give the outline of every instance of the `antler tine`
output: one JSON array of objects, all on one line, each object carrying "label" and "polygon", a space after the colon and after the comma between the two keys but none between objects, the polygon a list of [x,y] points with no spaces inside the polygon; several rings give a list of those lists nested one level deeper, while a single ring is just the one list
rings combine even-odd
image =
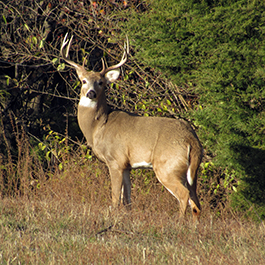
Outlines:
[{"label": "antler tine", "polygon": [[101,58],[102,62],[102,69],[100,73],[102,75],[104,75],[106,73],[106,69],[104,60],[105,59]]},{"label": "antler tine", "polygon": [[104,62],[102,59],[103,68],[101,72],[100,73],[101,75],[105,75],[108,72],[112,70],[114,70],[121,67],[123,65],[124,65],[128,58],[129,50],[129,42],[128,37],[126,34],[126,38],[127,44],[125,41],[124,44],[124,51],[121,61],[117,64],[107,68],[106,70]]},{"label": "antler tine", "polygon": [[[126,42],[124,42],[124,49],[128,55],[129,54],[129,39],[128,39],[128,35],[126,34]],[[126,49],[127,46],[127,49]],[[126,43],[126,42],[128,42]]]},{"label": "antler tine", "polygon": [[[69,52],[71,44],[73,39],[73,34],[71,37],[69,42],[68,38],[67,40],[68,34],[67,32],[66,34],[63,41],[60,51],[62,58],[69,64],[76,68],[81,69],[79,68],[84,68],[84,65],[82,66],[68,59]],[[67,45],[65,53],[63,52],[65,51],[63,51],[66,45]],[[67,44],[68,42],[68,46]]]},{"label": "antler tine", "polygon": [[[69,43],[67,48],[65,54],[64,54],[63,50],[64,48],[67,44],[69,40],[67,39],[68,35],[68,33],[66,33],[65,38],[64,36],[63,42],[61,46],[60,52],[62,56],[64,59],[68,57],[69,51]],[[72,41],[72,38],[71,39]]]}]

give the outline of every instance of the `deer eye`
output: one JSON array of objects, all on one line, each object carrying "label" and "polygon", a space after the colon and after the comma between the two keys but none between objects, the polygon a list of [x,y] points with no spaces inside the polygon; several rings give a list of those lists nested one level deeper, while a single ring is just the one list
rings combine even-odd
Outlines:
[{"label": "deer eye", "polygon": [[101,80],[100,81],[99,79],[98,84],[100,87],[103,83],[103,81]]},{"label": "deer eye", "polygon": [[84,78],[82,81],[83,84],[86,84],[87,82]]}]

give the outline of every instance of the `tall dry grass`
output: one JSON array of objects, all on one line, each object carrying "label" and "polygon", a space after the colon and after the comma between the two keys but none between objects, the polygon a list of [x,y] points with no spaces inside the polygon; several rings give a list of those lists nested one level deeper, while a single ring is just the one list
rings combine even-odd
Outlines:
[{"label": "tall dry grass", "polygon": [[132,210],[128,211],[122,207],[116,210],[111,208],[110,185],[110,179],[105,165],[90,156],[81,147],[71,151],[66,151],[59,157],[60,163],[44,169],[37,153],[33,151],[31,146],[22,131],[16,138],[18,146],[18,162],[1,159],[1,191],[2,197],[0,203],[0,264],[7,264],[262,264],[265,259],[265,231],[264,224],[244,219],[227,205],[222,208],[211,209],[210,204],[211,199],[201,192],[199,183],[199,191],[203,211],[200,223],[196,227],[192,224],[190,210],[184,220],[179,220],[178,202],[158,183],[153,174],[148,171],[134,171],[132,175]]}]

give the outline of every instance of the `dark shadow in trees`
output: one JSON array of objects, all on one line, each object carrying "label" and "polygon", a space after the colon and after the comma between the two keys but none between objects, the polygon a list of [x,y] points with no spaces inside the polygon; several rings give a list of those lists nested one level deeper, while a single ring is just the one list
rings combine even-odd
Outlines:
[{"label": "dark shadow in trees", "polygon": [[253,203],[255,203],[261,206],[265,206],[265,151],[260,149],[241,145],[237,145],[232,148],[238,155],[238,161],[246,173],[246,175],[243,179],[246,185],[242,191],[242,193],[247,200]]}]

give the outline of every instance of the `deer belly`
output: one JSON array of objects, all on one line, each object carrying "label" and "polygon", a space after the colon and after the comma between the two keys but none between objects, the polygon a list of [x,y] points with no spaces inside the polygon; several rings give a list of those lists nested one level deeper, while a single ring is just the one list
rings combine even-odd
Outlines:
[{"label": "deer belly", "polygon": [[144,161],[136,163],[135,163],[130,166],[135,169],[138,168],[148,168],[152,169],[152,165],[151,161],[150,163]]}]

